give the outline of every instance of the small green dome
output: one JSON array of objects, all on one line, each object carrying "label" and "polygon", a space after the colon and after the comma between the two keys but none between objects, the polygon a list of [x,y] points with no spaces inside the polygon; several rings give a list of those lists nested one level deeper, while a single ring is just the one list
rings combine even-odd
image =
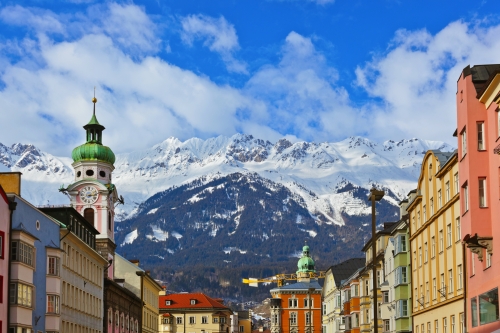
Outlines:
[{"label": "small green dome", "polygon": [[314,272],[315,270],[315,265],[314,260],[310,257],[302,257],[298,262],[297,266],[298,268],[298,272],[310,272],[310,271]]},{"label": "small green dome", "polygon": [[73,149],[72,154],[72,158],[74,162],[83,161],[96,160],[106,162],[114,165],[115,159],[115,155],[112,150],[108,147],[98,143],[87,142],[87,143],[81,145]]}]

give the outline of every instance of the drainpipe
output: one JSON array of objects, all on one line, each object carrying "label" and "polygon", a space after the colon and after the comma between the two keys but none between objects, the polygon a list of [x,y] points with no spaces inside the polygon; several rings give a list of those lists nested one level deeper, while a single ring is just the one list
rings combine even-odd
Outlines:
[{"label": "drainpipe", "polygon": [[[467,290],[468,278],[463,278],[464,298],[464,321],[463,325],[465,326],[465,332],[467,332]],[[466,259],[466,255],[465,242],[462,242],[462,248],[463,268],[463,277],[469,276],[468,275],[467,270]]]},{"label": "drainpipe", "polygon": [[9,200],[8,207],[10,211],[9,232],[9,242],[7,243],[8,255],[8,275],[7,280],[8,278],[7,285],[8,283],[7,294],[7,330],[9,330],[10,324],[10,292],[11,270],[11,249],[12,227],[12,221],[13,213],[16,208],[17,204],[18,203],[14,201],[15,197],[12,198],[13,202]]}]

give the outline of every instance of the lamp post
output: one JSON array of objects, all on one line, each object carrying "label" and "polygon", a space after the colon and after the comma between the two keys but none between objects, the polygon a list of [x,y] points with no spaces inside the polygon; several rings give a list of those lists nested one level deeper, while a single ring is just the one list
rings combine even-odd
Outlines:
[{"label": "lamp post", "polygon": [[375,240],[376,228],[376,219],[375,202],[381,200],[385,194],[384,191],[380,191],[375,188],[372,188],[368,199],[371,201],[372,215],[372,241],[371,239],[372,245],[372,261],[373,293],[374,315],[373,314],[374,324],[374,333],[378,333],[378,307],[377,290],[376,267],[375,259],[376,257],[376,244]]},{"label": "lamp post", "polygon": [[312,301],[311,297],[311,293],[316,289],[314,288],[309,288],[308,290],[309,298],[308,302],[309,310],[309,332],[307,333],[313,333],[311,327],[312,320],[311,305]]}]

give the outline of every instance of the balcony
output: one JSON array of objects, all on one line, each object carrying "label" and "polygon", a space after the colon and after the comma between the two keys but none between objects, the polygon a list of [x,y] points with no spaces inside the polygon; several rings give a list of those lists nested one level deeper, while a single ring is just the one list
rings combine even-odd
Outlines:
[{"label": "balcony", "polygon": [[371,328],[370,324],[361,324],[360,327],[360,332],[371,332]]},{"label": "balcony", "polygon": [[346,315],[350,314],[350,302],[345,302],[344,305],[343,312],[344,310],[344,315]]},{"label": "balcony", "polygon": [[360,299],[360,305],[364,305],[371,304],[371,300],[370,296],[362,296]]},{"label": "balcony", "polygon": [[360,309],[360,298],[358,297],[352,297],[350,303],[350,311],[352,312],[361,310]]}]

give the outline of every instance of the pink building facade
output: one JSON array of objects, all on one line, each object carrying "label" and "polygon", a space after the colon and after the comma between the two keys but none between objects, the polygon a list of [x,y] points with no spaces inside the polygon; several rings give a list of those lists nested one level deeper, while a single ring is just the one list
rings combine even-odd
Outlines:
[{"label": "pink building facade", "polygon": [[7,323],[8,307],[9,305],[7,295],[8,297],[8,283],[9,275],[8,277],[9,267],[9,243],[10,215],[9,202],[3,189],[0,185],[0,332],[7,332]]},{"label": "pink building facade", "polygon": [[455,179],[460,188],[461,206],[460,210],[461,236],[465,246],[464,258],[466,267],[464,279],[466,283],[466,313],[468,332],[500,332],[498,297],[498,289],[500,285],[500,254],[493,256],[493,251],[500,249],[500,159],[495,148],[500,145],[500,114],[499,109],[500,65],[478,65],[464,69],[457,83],[457,125],[459,172]]}]

